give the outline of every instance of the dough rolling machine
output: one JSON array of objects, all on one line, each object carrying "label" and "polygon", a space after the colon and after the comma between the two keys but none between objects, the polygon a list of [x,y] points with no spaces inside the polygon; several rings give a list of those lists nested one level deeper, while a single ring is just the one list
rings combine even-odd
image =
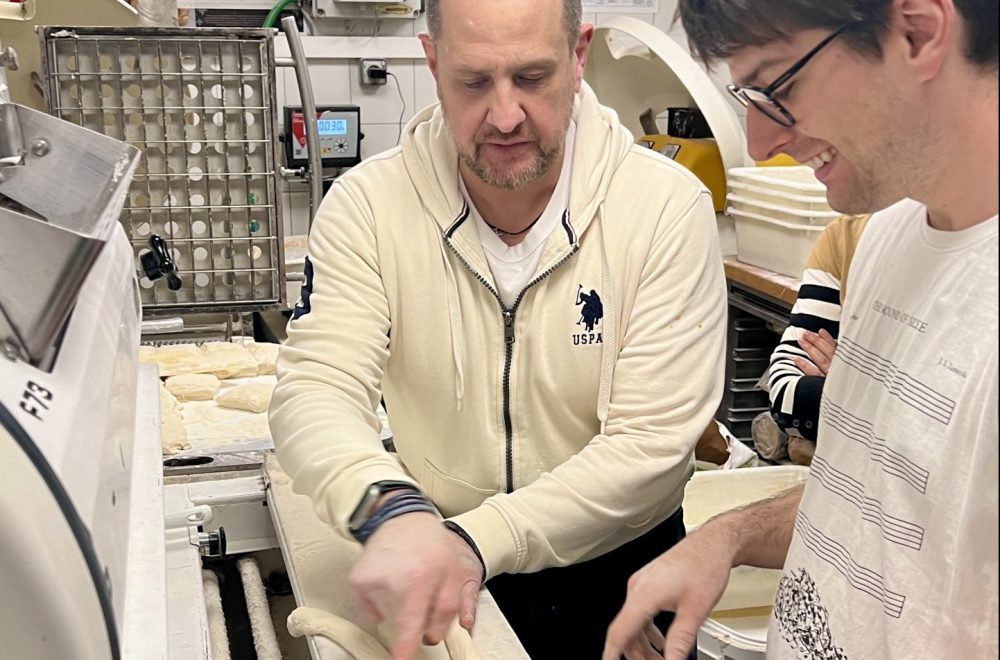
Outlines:
[{"label": "dough rolling machine", "polygon": [[[262,451],[260,460],[222,467],[208,461],[201,471],[164,477],[161,452],[157,368],[138,362],[142,310],[134,247],[119,221],[140,154],[135,147],[43,113],[0,102],[0,282],[0,476],[5,486],[0,496],[0,631],[5,657],[44,659],[173,659],[270,658],[346,660],[353,656],[322,635],[293,639],[286,632],[285,618],[297,606],[316,608],[361,623],[345,585],[357,548],[317,520],[308,499],[295,493],[270,451]],[[527,658],[486,591],[471,644],[481,658]],[[424,660],[444,660],[448,655],[441,646],[423,650]]]}]

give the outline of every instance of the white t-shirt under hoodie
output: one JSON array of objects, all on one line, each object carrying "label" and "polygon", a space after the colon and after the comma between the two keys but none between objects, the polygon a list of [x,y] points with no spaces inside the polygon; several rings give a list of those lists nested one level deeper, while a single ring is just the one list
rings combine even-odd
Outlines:
[{"label": "white t-shirt under hoodie", "polygon": [[907,199],[872,217],[852,265],[840,339],[822,400],[818,444],[776,600],[768,638],[768,659],[830,659],[997,658],[998,644],[998,221],[996,216],[962,232],[936,231],[928,225],[926,207]]},{"label": "white t-shirt under hoodie", "polygon": [[535,223],[518,244],[509,247],[487,224],[470,198],[463,182],[459,176],[461,189],[476,222],[476,227],[500,297],[507,309],[513,307],[519,294],[536,274],[544,246],[552,231],[559,225],[568,209],[570,196],[570,184],[575,138],[575,123],[570,121],[567,132],[560,176],[546,207]]}]

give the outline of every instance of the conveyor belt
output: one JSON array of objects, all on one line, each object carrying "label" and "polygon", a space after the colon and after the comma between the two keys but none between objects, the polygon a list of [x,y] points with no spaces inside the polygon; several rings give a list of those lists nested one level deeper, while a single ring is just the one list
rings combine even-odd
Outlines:
[{"label": "conveyor belt", "polygon": [[[275,456],[270,454],[264,464],[265,478],[269,484],[267,499],[297,604],[324,610],[353,622],[378,638],[375,628],[366,624],[351,596],[348,585],[348,574],[360,551],[360,546],[339,536],[318,518],[308,497],[294,493],[288,476],[281,468]],[[473,644],[484,660],[527,660],[528,656],[487,591],[483,590],[479,598],[477,623],[472,635]],[[338,646],[321,637],[309,639],[310,652],[316,660],[350,660],[350,656]],[[434,647],[423,646],[417,660],[449,660],[442,644]]]}]

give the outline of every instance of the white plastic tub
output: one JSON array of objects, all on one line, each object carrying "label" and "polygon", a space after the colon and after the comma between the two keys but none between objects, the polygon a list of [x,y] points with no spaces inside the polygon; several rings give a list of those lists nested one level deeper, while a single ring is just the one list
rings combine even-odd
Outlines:
[{"label": "white plastic tub", "polygon": [[820,233],[825,229],[825,225],[819,226],[785,221],[730,206],[727,211],[735,220],[737,257],[740,261],[785,275],[796,278],[800,277],[813,247]]},{"label": "white plastic tub", "polygon": [[[700,630],[697,643],[699,660],[762,660],[765,656],[768,625],[773,601],[781,575],[781,571],[743,567],[739,567],[732,570],[727,588],[712,614]],[[685,489],[684,509],[686,528],[692,531],[715,515],[777,494],[803,482],[808,474],[808,468],[800,466],[773,466],[730,470],[720,470],[695,473]]]},{"label": "white plastic tub", "polygon": [[797,199],[774,196],[757,195],[750,192],[743,194],[738,184],[732,183],[728,194],[727,201],[730,206],[736,209],[758,214],[783,221],[824,226],[841,215],[837,212],[832,210],[825,199],[802,197]]},{"label": "white plastic tub", "polygon": [[826,187],[816,178],[812,169],[807,166],[789,166],[785,167],[743,167],[729,168],[728,173],[729,180],[753,185],[789,195],[810,195],[814,196],[825,195]]},{"label": "white plastic tub", "polygon": [[793,192],[756,183],[744,182],[730,177],[727,184],[731,195],[735,194],[761,202],[786,206],[812,212],[828,212],[832,211],[827,200],[825,188],[819,191],[806,193]]}]

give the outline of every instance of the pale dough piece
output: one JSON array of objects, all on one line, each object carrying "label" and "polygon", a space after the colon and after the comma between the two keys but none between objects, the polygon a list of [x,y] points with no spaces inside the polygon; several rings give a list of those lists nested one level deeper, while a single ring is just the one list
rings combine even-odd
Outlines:
[{"label": "pale dough piece", "polygon": [[159,390],[160,394],[161,448],[164,455],[174,454],[180,451],[191,447],[183,421],[179,412],[180,405],[175,397],[161,383]]},{"label": "pale dough piece", "polygon": [[[460,625],[457,615],[447,630],[442,644],[431,646],[422,645],[416,657],[419,660],[482,660],[481,656],[475,647],[469,632]],[[387,620],[381,623],[377,629],[378,640],[392,640],[396,638],[391,623]]]},{"label": "pale dough piece", "polygon": [[181,406],[175,396],[161,383],[160,384],[159,389],[161,417],[169,412],[177,414]]},{"label": "pale dough piece", "polygon": [[278,355],[279,345],[272,343],[254,343],[248,345],[248,349],[257,362],[258,366],[258,375],[268,375],[275,374],[275,365]]},{"label": "pale dough piece", "polygon": [[457,616],[452,622],[445,636],[444,642],[451,660],[480,660],[480,655],[474,647],[470,633],[460,625]]},{"label": "pale dough piece", "polygon": [[196,373],[201,360],[198,347],[192,344],[178,344],[158,347],[150,351],[147,347],[140,347],[139,362],[159,364],[159,374],[160,378],[181,374]]},{"label": "pale dough piece", "polygon": [[259,413],[265,412],[268,408],[274,386],[270,384],[254,384],[241,385],[224,391],[217,395],[215,399],[217,404],[223,407]]},{"label": "pale dough piece", "polygon": [[392,660],[389,651],[371,635],[355,624],[345,619],[319,609],[306,607],[298,607],[288,616],[287,625],[289,633],[294,637],[301,637],[305,635],[322,635],[335,642],[358,660]]},{"label": "pale dough piece", "polygon": [[201,353],[202,363],[196,373],[211,373],[221,379],[257,376],[258,370],[257,362],[244,345],[228,342],[208,342],[201,347]]},{"label": "pale dough piece", "polygon": [[221,381],[212,374],[183,374],[169,377],[165,380],[165,387],[180,401],[212,400],[219,389]]}]

